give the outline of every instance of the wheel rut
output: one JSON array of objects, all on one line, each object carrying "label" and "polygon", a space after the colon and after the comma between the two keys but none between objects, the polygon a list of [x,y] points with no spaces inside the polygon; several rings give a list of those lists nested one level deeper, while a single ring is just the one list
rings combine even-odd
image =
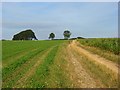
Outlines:
[{"label": "wheel rut", "polygon": [[71,44],[70,43],[71,48],[72,48],[76,51],[82,55],[86,56],[89,60],[92,60],[96,62],[105,66],[114,72],[118,74],[119,69],[117,64],[116,64],[111,61],[99,56],[100,55],[93,54],[79,46],[77,46],[77,41],[73,40]]},{"label": "wheel rut", "polygon": [[81,59],[76,57],[75,57],[73,53],[74,53],[72,50],[71,46],[69,45],[68,44],[67,50],[66,50],[68,54],[69,60],[68,58],[69,68],[73,67],[74,69],[75,70],[71,71],[71,75],[70,79],[73,81],[74,85],[74,87],[81,88],[96,88],[97,86],[96,82],[95,81],[86,71],[82,66],[79,61]]}]

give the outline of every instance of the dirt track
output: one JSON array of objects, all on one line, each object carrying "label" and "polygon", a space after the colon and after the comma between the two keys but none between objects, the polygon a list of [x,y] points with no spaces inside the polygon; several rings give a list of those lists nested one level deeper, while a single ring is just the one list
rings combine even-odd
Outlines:
[{"label": "dirt track", "polygon": [[84,67],[82,63],[82,59],[83,60],[86,58],[91,61],[98,65],[103,66],[107,69],[105,70],[111,70],[113,74],[114,72],[115,74],[118,78],[118,65],[111,61],[99,56],[99,55],[94,54],[86,50],[79,46],[77,45],[80,44],[76,41],[74,40],[67,46],[69,47],[67,47],[65,52],[67,53],[66,59],[68,62],[69,63],[68,68],[69,71],[68,71],[70,74],[70,78],[72,81],[74,87],[79,88],[104,88],[106,87],[101,80],[98,80],[96,79],[92,76],[88,72]]},{"label": "dirt track", "polygon": [[79,46],[77,46],[77,41],[73,40],[70,45],[70,47],[74,49],[76,51],[80,53],[80,54],[85,56],[91,60],[92,60],[106,66],[108,68],[112,70],[113,72],[118,73],[118,65],[114,63],[113,62],[99,56],[100,55],[93,54]]},{"label": "dirt track", "polygon": [[97,88],[97,85],[95,81],[86,71],[82,66],[79,61],[81,59],[79,58],[74,56],[74,54],[73,54],[71,46],[69,45],[67,48],[68,55],[69,59],[68,60],[70,64],[69,70],[72,66],[74,69],[74,70],[69,72],[71,72],[71,80],[73,80],[73,84],[75,81],[75,87],[82,88]]}]

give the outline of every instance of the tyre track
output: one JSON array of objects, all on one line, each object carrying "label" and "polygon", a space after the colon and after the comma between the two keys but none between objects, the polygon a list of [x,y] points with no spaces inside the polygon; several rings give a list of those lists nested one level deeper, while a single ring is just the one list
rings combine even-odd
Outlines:
[{"label": "tyre track", "polygon": [[69,59],[68,63],[69,61],[69,67],[70,69],[73,65],[74,71],[71,72],[71,77],[70,77],[73,82],[74,85],[72,85],[78,88],[96,88],[97,86],[97,85],[93,78],[91,77],[90,76],[78,61],[79,60],[81,59],[76,57],[75,57],[73,53],[75,52],[72,52],[72,49],[70,45],[68,46],[66,52],[67,50],[68,56],[66,57],[69,57],[68,61]]},{"label": "tyre track", "polygon": [[91,60],[98,62],[100,64],[104,65],[108,68],[114,72],[118,74],[118,69],[119,69],[117,64],[114,63],[106,59],[99,56],[100,55],[93,54],[86,50],[81,47],[78,47],[76,43],[77,43],[74,39],[70,45],[71,47],[72,48],[76,51],[80,53],[80,54],[85,56]]}]

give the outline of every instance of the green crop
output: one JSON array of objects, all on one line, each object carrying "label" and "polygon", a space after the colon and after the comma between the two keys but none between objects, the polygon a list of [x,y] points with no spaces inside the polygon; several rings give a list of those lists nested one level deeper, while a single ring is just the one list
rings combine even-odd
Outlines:
[{"label": "green crop", "polygon": [[113,53],[118,55],[120,52],[119,39],[117,38],[93,38],[91,39],[83,39],[79,40],[81,44],[89,46],[92,46],[97,47],[104,50],[108,51],[113,52]]},{"label": "green crop", "polygon": [[[62,43],[63,43],[63,41],[59,41],[53,40],[54,41],[49,41],[45,40],[47,41],[2,41],[2,46],[3,44],[2,49],[3,49],[2,52],[2,56],[3,54],[2,59],[3,63],[2,72],[2,77],[3,77],[2,79],[3,87],[13,87],[16,81],[20,79],[26,72],[29,69],[37,62],[34,61],[37,61],[37,58],[40,54],[41,56],[43,51],[44,52],[50,48],[55,47]],[[52,55],[52,53],[54,57],[55,55],[51,52],[51,57]],[[36,58],[35,60],[32,58]],[[20,55],[22,56],[19,56]]]}]

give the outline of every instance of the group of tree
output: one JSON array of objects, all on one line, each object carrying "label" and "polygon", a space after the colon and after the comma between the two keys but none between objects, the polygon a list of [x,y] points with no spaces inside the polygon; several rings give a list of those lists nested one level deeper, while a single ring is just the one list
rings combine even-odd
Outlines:
[{"label": "group of tree", "polygon": [[[12,40],[32,40],[35,39],[33,40],[38,40],[36,37],[34,32],[30,29],[29,29],[27,30],[26,30],[14,35]],[[69,39],[71,34],[71,32],[67,30],[66,29],[63,33],[64,37],[64,39]],[[49,39],[53,40],[55,38],[55,34],[54,33],[50,33],[49,35]]]},{"label": "group of tree", "polygon": [[[64,37],[64,39],[69,39],[71,34],[71,32],[67,30],[66,29],[63,33]],[[54,33],[50,33],[49,38],[50,39],[54,40],[53,39],[55,38],[55,34]]]},{"label": "group of tree", "polygon": [[34,40],[32,39],[36,40],[37,40],[37,39],[34,32],[30,29],[29,29],[27,30],[26,30],[14,35],[12,40]]}]

